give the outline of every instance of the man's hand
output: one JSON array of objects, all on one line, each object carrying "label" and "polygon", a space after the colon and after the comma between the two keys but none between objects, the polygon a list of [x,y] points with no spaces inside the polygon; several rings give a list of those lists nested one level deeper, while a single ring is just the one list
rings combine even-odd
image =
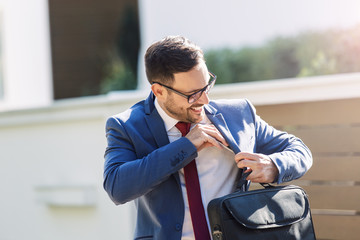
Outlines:
[{"label": "man's hand", "polygon": [[247,178],[247,180],[251,180],[252,182],[259,183],[270,183],[274,182],[277,178],[279,173],[277,168],[271,159],[267,155],[261,154],[251,153],[245,152],[241,152],[235,155],[235,161],[239,168],[249,168],[245,172],[253,171]]},{"label": "man's hand", "polygon": [[219,148],[222,148],[220,144],[218,143],[220,142],[226,146],[228,146],[228,144],[224,138],[214,125],[210,124],[205,125],[203,124],[197,124],[185,137],[189,139],[194,145],[197,149],[199,151],[204,148],[207,147],[211,146],[215,146]]}]

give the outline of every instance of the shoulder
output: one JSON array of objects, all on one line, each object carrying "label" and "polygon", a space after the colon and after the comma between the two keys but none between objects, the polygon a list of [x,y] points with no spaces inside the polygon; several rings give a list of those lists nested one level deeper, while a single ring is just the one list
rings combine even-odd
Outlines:
[{"label": "shoulder", "polygon": [[218,100],[210,101],[209,105],[218,111],[254,111],[254,108],[250,101],[247,99],[220,99]]},{"label": "shoulder", "polygon": [[209,107],[210,111],[208,111],[210,114],[214,114],[219,113],[223,115],[225,119],[246,119],[246,121],[251,121],[251,122],[255,121],[256,117],[256,111],[254,107],[248,99],[220,99],[222,100],[217,100],[209,102]]},{"label": "shoulder", "polygon": [[107,119],[107,124],[114,123],[114,122],[123,124],[126,123],[136,122],[144,118],[145,114],[145,108],[144,103],[145,101],[144,100],[137,103],[128,109],[115,115],[111,116]]}]

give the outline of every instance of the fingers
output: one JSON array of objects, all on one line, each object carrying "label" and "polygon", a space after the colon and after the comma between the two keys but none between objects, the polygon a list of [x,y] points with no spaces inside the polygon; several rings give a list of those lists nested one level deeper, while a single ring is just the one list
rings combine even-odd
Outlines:
[{"label": "fingers", "polygon": [[257,164],[260,162],[259,156],[260,155],[251,153],[245,152],[241,152],[235,155],[235,161],[237,164],[238,168],[244,168],[249,170],[250,172],[253,168],[254,169],[258,168]]},{"label": "fingers", "polygon": [[204,125],[199,124],[197,127],[203,130],[208,136],[210,140],[214,140],[214,144],[216,140],[216,145],[218,145],[217,142],[218,141],[225,145],[226,146],[228,146],[228,144],[225,139],[215,126],[211,124],[212,125]]},{"label": "fingers", "polygon": [[189,132],[186,136],[186,137],[196,146],[199,152],[202,148],[210,146],[215,146],[219,148],[222,148],[221,144],[228,146],[228,144],[225,139],[221,134],[216,128],[215,126],[211,124],[207,125],[201,124],[199,124]]},{"label": "fingers", "polygon": [[239,153],[235,155],[235,159],[236,163],[241,163],[239,162],[243,160],[254,161],[259,160],[259,154],[252,153],[246,152],[239,152]]},{"label": "fingers", "polygon": [[246,179],[255,182],[270,183],[275,181],[279,173],[277,168],[271,159],[267,155],[252,153],[245,152],[241,152],[235,155],[235,161],[239,168],[246,168],[245,172],[253,171]]}]

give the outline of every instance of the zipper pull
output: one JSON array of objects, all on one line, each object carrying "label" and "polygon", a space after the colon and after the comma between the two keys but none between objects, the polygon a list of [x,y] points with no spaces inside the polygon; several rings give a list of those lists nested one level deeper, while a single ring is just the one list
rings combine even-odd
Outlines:
[{"label": "zipper pull", "polygon": [[213,240],[223,240],[223,235],[221,231],[221,229],[219,225],[215,225],[214,227],[214,231],[212,232]]}]

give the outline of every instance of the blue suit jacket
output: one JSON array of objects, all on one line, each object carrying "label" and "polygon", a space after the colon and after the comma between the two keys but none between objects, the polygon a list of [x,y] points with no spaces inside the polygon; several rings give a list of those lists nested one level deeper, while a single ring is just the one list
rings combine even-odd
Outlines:
[{"label": "blue suit jacket", "polygon": [[[137,208],[137,221],[134,239],[143,239],[172,240],[181,239],[181,233],[184,216],[184,206],[178,171],[186,165],[197,156],[196,147],[186,138],[182,138],[174,142],[170,143],[162,120],[154,106],[154,96],[152,92],[147,99],[136,104],[124,112],[109,118],[106,124],[106,134],[108,145],[105,154],[104,179],[104,187],[114,203],[119,204],[134,200]],[[207,116],[211,122],[215,125],[225,138],[234,152],[245,151],[269,155],[272,160],[278,168],[279,172],[278,183],[301,177],[312,166],[312,157],[309,149],[297,138],[292,135],[277,130],[270,126],[256,115],[254,107],[245,99],[232,100],[211,101],[205,108]]]}]

